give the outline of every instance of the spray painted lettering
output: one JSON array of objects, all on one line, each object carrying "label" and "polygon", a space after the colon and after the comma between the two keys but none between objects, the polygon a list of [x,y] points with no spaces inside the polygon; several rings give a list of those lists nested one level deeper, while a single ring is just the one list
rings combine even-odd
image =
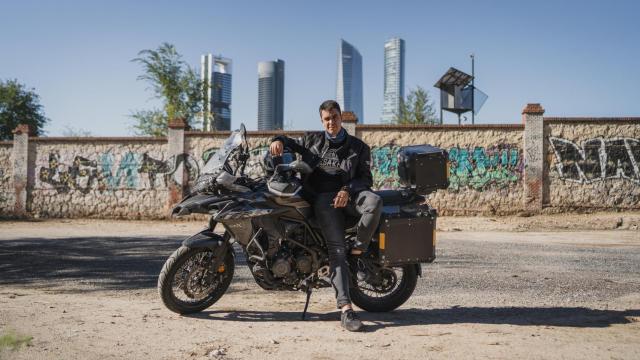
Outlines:
[{"label": "spray painted lettering", "polygon": [[373,177],[373,188],[377,190],[396,189],[401,186],[397,171],[398,164],[397,159],[397,154],[400,147],[393,145],[387,145],[380,147],[373,147],[371,151],[371,169]]},{"label": "spray painted lettering", "polygon": [[59,162],[59,154],[55,153],[49,153],[48,167],[40,167],[39,176],[40,181],[49,184],[59,193],[66,193],[72,190],[77,190],[85,194],[91,190],[92,186],[97,183],[98,175],[97,166],[96,162],[76,155],[71,165],[66,165]]},{"label": "spray painted lettering", "polygon": [[[454,147],[449,149],[450,172],[449,177],[450,182],[449,191],[459,191],[463,189],[471,189],[482,191],[492,188],[504,188],[516,184],[521,180],[523,171],[523,158],[522,153],[515,145],[503,144],[491,148],[477,147],[472,148]],[[387,145],[380,147],[373,147],[371,152],[372,158],[371,166],[373,177],[373,189],[396,189],[401,186],[397,171],[397,154],[400,147],[392,145]]]},{"label": "spray painted lettering", "polygon": [[173,181],[177,184],[187,183],[191,180],[195,180],[199,175],[200,169],[198,164],[189,154],[182,154],[172,157],[165,161],[152,158],[147,152],[142,155],[131,152],[127,152],[119,156],[108,151],[98,156],[96,161],[80,156],[75,156],[71,164],[65,164],[61,162],[59,153],[49,153],[48,166],[40,167],[38,179],[42,182],[49,185],[59,193],[65,193],[76,190],[86,194],[92,190],[100,191],[122,189],[156,189],[166,187],[169,181]]},{"label": "spray painted lettering", "polygon": [[631,138],[616,138],[612,139],[596,138],[587,140],[582,143],[582,147],[568,140],[549,136],[549,141],[553,149],[556,161],[555,166],[561,178],[567,181],[582,183],[590,183],[607,179],[624,179],[640,184],[640,171],[639,167],[640,157],[640,140]]},{"label": "spray painted lettering", "polygon": [[504,144],[492,148],[474,147],[473,149],[467,148],[454,147],[449,149],[450,172],[449,177],[450,185],[448,190],[453,191],[458,191],[464,188],[468,188],[482,191],[491,188],[505,188],[518,183],[522,177],[523,167],[522,155],[520,151],[517,147],[510,145]]},{"label": "spray painted lettering", "polygon": [[[186,184],[196,179],[200,174],[200,168],[196,160],[188,154],[184,153],[177,156],[172,156],[166,161],[154,159],[146,153],[142,157],[142,161],[137,171],[142,174],[147,174],[148,178],[148,187],[153,190],[159,186],[167,186],[171,180],[177,185]],[[162,179],[162,183],[158,185],[157,181]],[[187,176],[185,180],[183,174]],[[164,176],[158,177],[159,174]]]},{"label": "spray painted lettering", "polygon": [[[100,158],[100,179],[101,185],[100,190],[108,189],[127,188],[136,188],[139,180],[137,171],[139,162],[137,154],[130,152],[126,152],[116,166],[115,165],[115,156],[111,153],[104,153]],[[114,167],[116,167],[115,173],[111,172]]]}]

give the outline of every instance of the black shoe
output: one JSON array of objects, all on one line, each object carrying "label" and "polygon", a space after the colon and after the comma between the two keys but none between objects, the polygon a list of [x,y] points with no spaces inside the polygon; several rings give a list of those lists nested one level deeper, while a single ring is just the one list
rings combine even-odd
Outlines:
[{"label": "black shoe", "polygon": [[341,317],[341,326],[345,329],[353,332],[360,331],[363,326],[362,322],[358,317],[355,311],[351,309],[349,309],[344,312],[342,312]]}]

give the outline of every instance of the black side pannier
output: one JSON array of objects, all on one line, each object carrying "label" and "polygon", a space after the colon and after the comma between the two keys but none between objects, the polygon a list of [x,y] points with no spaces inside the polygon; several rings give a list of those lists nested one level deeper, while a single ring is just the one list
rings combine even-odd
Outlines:
[{"label": "black side pannier", "polygon": [[403,185],[411,187],[419,194],[427,194],[439,189],[446,189],[449,185],[448,174],[449,176],[448,154],[445,150],[429,145],[416,145],[403,147],[398,151],[398,174]]},{"label": "black side pannier", "polygon": [[436,235],[436,225],[437,211],[426,204],[422,204],[412,209],[392,209],[393,207],[386,208],[381,217],[379,230],[378,245],[381,262],[386,266],[395,266],[416,263],[429,263],[435,259]]}]

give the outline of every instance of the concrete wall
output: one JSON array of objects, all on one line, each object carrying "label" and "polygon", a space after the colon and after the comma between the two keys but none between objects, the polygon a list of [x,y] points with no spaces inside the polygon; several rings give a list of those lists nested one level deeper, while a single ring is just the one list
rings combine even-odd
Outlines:
[{"label": "concrete wall", "polygon": [[[354,121],[344,123],[346,128],[371,146],[374,189],[394,189],[400,187],[397,171],[397,152],[402,145],[431,144],[449,151],[451,187],[431,195],[429,201],[445,214],[513,214],[524,210],[533,212],[590,209],[640,209],[640,118],[607,118],[603,119],[543,118],[544,109],[538,104],[529,104],[523,112],[523,124],[459,126],[414,126],[356,125]],[[167,218],[172,204],[178,201],[201,172],[208,157],[223,144],[230,132],[185,132],[178,122],[171,130],[168,138],[29,138],[27,128],[16,129],[16,141],[0,143],[0,216],[140,218]],[[282,132],[254,132],[247,134],[251,155],[246,171],[253,177],[264,174],[261,162],[272,137]],[[287,132],[288,136],[299,137],[304,132]]]}]

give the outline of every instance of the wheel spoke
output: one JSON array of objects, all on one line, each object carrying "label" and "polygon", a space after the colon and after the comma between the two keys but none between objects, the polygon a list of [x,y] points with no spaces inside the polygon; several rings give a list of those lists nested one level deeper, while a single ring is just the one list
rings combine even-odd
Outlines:
[{"label": "wheel spoke", "polygon": [[380,284],[375,284],[365,281],[357,281],[357,287],[362,293],[368,297],[377,299],[380,298],[393,296],[393,295],[398,289],[403,278],[404,274],[402,268],[381,268],[379,276],[383,278]]},{"label": "wheel spoke", "polygon": [[193,304],[205,301],[210,297],[212,293],[225,277],[225,273],[212,272],[210,268],[213,261],[213,251],[204,251],[196,254],[184,262],[184,263],[176,272],[171,285],[173,295],[178,301],[189,304]]}]

